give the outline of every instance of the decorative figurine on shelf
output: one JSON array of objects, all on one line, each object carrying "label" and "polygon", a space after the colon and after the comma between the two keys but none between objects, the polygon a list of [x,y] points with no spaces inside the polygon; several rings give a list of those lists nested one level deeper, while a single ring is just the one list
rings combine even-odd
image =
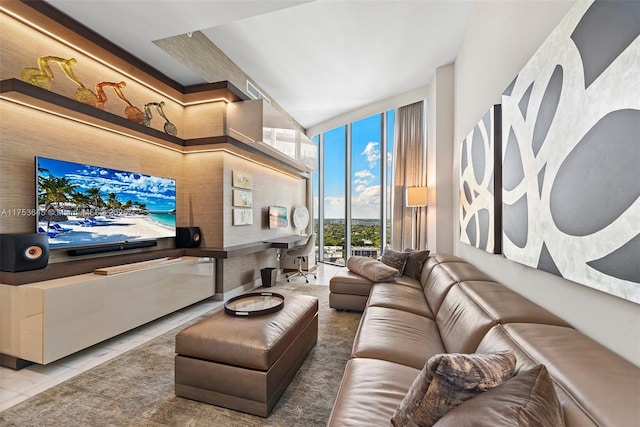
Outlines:
[{"label": "decorative figurine on shelf", "polygon": [[113,88],[117,95],[127,106],[125,109],[125,117],[130,120],[140,124],[144,123],[144,116],[143,112],[132,104],[123,94],[122,89],[126,87],[126,83],[123,81],[118,83],[108,82],[103,82],[96,85],[96,91],[98,99],[97,107],[103,109],[107,99],[107,97],[103,89],[105,86]]},{"label": "decorative figurine on shelf", "polygon": [[38,57],[38,68],[30,67],[24,68],[21,73],[22,80],[33,85],[49,90],[54,76],[53,72],[48,63],[52,61],[58,63],[66,76],[79,87],[76,92],[76,100],[92,106],[96,106],[98,102],[97,96],[89,89],[85,87],[75,75],[71,68],[77,64],[77,60],[74,58],[66,59],[54,56]]},{"label": "decorative figurine on shelf", "polygon": [[144,105],[144,122],[143,122],[146,126],[150,126],[150,122],[152,118],[152,115],[150,110],[150,106],[154,106],[159,115],[166,120],[164,127],[165,133],[173,136],[177,136],[177,129],[175,125],[169,121],[164,113],[163,109],[164,105],[164,101],[160,102],[149,102]]},{"label": "decorative figurine on shelf", "polygon": [[[47,56],[38,58],[38,68],[30,67],[24,68],[21,72],[21,79],[25,82],[41,88],[49,90],[54,76],[50,66],[48,64],[49,60],[56,57]],[[62,60],[62,58],[58,58],[56,59]]]}]

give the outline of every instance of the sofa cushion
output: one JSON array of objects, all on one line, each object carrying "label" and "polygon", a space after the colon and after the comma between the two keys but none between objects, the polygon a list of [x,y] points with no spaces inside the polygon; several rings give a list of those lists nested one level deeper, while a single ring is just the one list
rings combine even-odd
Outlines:
[{"label": "sofa cushion", "polygon": [[426,250],[417,251],[405,249],[405,252],[409,252],[410,255],[407,258],[403,273],[404,274],[417,280],[420,280],[421,273],[423,266],[429,255],[430,251]]},{"label": "sofa cushion", "polygon": [[539,365],[534,368],[520,373],[496,387],[467,400],[447,413],[435,423],[434,427],[468,427],[480,425],[484,426],[501,427],[518,426],[545,427],[549,426],[560,427],[565,425],[562,409],[552,381],[545,366]]},{"label": "sofa cushion", "polygon": [[367,307],[363,315],[353,344],[352,357],[381,359],[421,369],[429,358],[434,355],[445,352],[435,321],[419,315],[395,309],[383,307]]},{"label": "sofa cushion", "polygon": [[[568,390],[578,406],[582,408],[597,425],[617,426],[636,425],[640,415],[637,396],[640,385],[640,370],[639,368],[573,328],[551,325],[516,323],[502,325],[506,333],[513,340],[538,364],[544,364],[555,381],[561,389]],[[564,417],[569,420],[568,414]]]},{"label": "sofa cushion", "polygon": [[357,295],[368,296],[370,292],[373,282],[366,278],[348,270],[345,267],[344,269],[336,273],[330,280],[329,286],[332,293],[350,294]]},{"label": "sofa cushion", "polygon": [[336,427],[388,426],[391,418],[399,403],[407,392],[420,370],[391,362],[376,359],[356,358],[348,361],[344,373],[327,426]]},{"label": "sofa cushion", "polygon": [[494,281],[491,277],[483,273],[474,266],[465,262],[451,261],[453,262],[444,262],[439,265],[444,268],[456,282],[471,281]]},{"label": "sofa cushion", "polygon": [[428,303],[434,314],[436,313],[450,288],[457,283],[457,282],[441,264],[437,264],[432,267],[427,279],[423,282],[423,292]]},{"label": "sofa cushion", "polygon": [[388,281],[400,274],[399,270],[374,259],[362,256],[351,256],[347,261],[347,266],[350,271],[374,282],[381,282]]},{"label": "sofa cushion", "polygon": [[463,291],[489,314],[489,316],[501,323],[533,323],[552,324],[562,326],[570,326],[567,322],[525,298],[519,294],[499,283],[483,281],[466,281],[460,283],[459,287]]},{"label": "sofa cushion", "polygon": [[446,351],[450,353],[475,353],[478,345],[485,335],[497,322],[497,321],[487,314],[485,310],[474,301],[456,284],[450,288],[435,317]]},{"label": "sofa cushion", "polygon": [[378,283],[373,285],[367,305],[370,306],[392,308],[409,312],[433,319],[435,319],[425,299],[421,289],[414,287],[399,285],[392,282],[390,283]]},{"label": "sofa cushion", "polygon": [[422,287],[419,281],[410,277],[406,275],[401,275],[394,278],[390,281],[388,283],[412,287],[418,290],[422,291]]},{"label": "sofa cushion", "polygon": [[429,359],[398,407],[391,420],[394,426],[431,426],[446,413],[463,402],[478,394],[496,387],[513,376],[515,368],[515,356],[509,351],[486,354],[439,354]]},{"label": "sofa cushion", "polygon": [[387,246],[383,251],[380,261],[385,264],[398,270],[399,274],[403,274],[404,269],[407,262],[408,257],[410,256],[410,252],[407,252],[394,250]]},{"label": "sofa cushion", "polygon": [[[529,354],[524,351],[505,330],[504,325],[499,324],[493,327],[485,336],[478,347],[477,352],[485,353],[498,351],[511,350],[516,356],[516,372],[524,371],[532,369],[540,363],[532,360]],[[556,387],[556,391],[560,401],[564,414],[564,418],[567,425],[586,427],[595,427],[598,425],[588,416],[583,408],[568,394],[562,388]]]}]

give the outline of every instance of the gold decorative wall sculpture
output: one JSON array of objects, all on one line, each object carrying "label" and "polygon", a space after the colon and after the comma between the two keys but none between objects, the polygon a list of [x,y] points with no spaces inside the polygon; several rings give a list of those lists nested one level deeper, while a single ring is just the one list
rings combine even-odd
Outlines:
[{"label": "gold decorative wall sculpture", "polygon": [[96,107],[103,109],[105,104],[108,99],[104,91],[104,87],[112,87],[117,95],[127,106],[125,109],[125,117],[129,120],[142,124],[145,118],[143,112],[132,104],[123,94],[122,89],[126,87],[126,83],[123,81],[118,83],[108,82],[102,82],[96,85],[96,91],[98,99]]},{"label": "gold decorative wall sculpture", "polygon": [[85,87],[72,71],[72,67],[77,64],[77,60],[73,58],[66,59],[54,56],[44,56],[38,58],[38,68],[32,67],[24,68],[21,73],[22,80],[33,85],[49,90],[51,86],[51,82],[54,78],[54,74],[48,63],[52,61],[58,64],[68,78],[78,86],[76,93],[76,100],[83,103],[94,106],[98,105],[98,99],[95,93]]},{"label": "gold decorative wall sculpture", "polygon": [[151,107],[155,107],[158,114],[165,120],[164,130],[168,135],[177,136],[177,128],[166,116],[163,109],[165,102],[149,102],[144,105],[144,112],[132,104],[125,96],[122,90],[126,87],[126,83],[122,81],[118,83],[112,82],[102,82],[95,85],[96,93],[87,88],[73,72],[72,67],[78,64],[75,58],[67,59],[55,56],[43,56],[38,58],[38,67],[26,67],[21,70],[21,79],[25,82],[50,91],[52,81],[55,77],[50,65],[51,62],[57,63],[68,79],[75,83],[78,87],[75,96],[77,101],[102,109],[108,100],[104,87],[111,87],[119,98],[126,104],[125,111],[125,117],[131,121],[149,126],[152,118]]}]

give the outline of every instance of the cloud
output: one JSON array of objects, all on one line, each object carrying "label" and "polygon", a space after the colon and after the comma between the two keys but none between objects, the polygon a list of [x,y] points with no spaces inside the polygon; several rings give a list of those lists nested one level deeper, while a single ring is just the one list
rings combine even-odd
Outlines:
[{"label": "cloud", "polygon": [[355,178],[353,181],[354,184],[365,185],[371,182],[375,177],[374,173],[373,175],[369,170],[362,170],[354,173]]},{"label": "cloud", "polygon": [[364,188],[357,196],[352,197],[351,203],[352,215],[353,218],[378,218],[380,211],[380,185],[375,185]]},{"label": "cloud", "polygon": [[369,167],[374,167],[380,158],[379,143],[377,142],[369,142],[361,154],[365,156],[365,157],[369,163]]}]

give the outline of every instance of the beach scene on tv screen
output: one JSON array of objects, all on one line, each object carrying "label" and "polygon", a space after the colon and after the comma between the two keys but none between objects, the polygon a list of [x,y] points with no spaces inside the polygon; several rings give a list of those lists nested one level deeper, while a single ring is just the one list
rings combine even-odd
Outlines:
[{"label": "beach scene on tv screen", "polygon": [[173,179],[53,159],[36,157],[38,213],[37,232],[48,234],[50,247],[88,246],[92,245],[156,239],[175,236],[176,218],[176,185]]}]

